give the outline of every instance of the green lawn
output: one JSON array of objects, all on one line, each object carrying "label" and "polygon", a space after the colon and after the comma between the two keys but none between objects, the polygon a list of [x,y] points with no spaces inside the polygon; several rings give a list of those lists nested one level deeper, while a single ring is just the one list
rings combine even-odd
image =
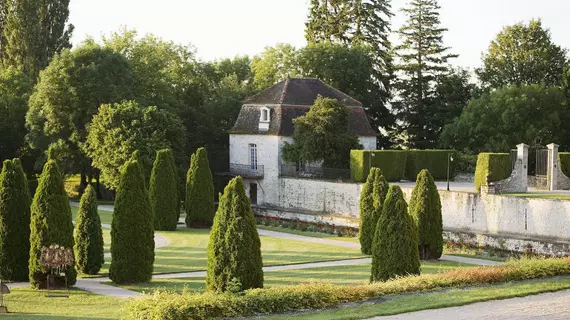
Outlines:
[{"label": "green lawn", "polygon": [[452,290],[434,293],[395,296],[386,301],[375,304],[366,304],[356,307],[350,307],[330,310],[314,313],[295,315],[265,317],[260,319],[272,320],[283,319],[324,320],[331,320],[340,319],[344,320],[357,319],[364,319],[379,316],[384,316],[430,309],[435,309],[469,304],[483,301],[504,299],[531,295],[540,293],[557,291],[570,288],[570,276],[511,283],[495,286]]},{"label": "green lawn", "polygon": [[565,200],[570,200],[570,195],[568,194],[560,194],[540,193],[506,193],[500,195],[507,196],[517,197],[524,198],[531,198],[544,199]]},{"label": "green lawn", "polygon": [[[341,285],[356,285],[369,283],[371,266],[367,264],[361,265],[333,267],[328,267],[308,269],[265,272],[264,277],[264,287],[270,287],[290,285],[319,281]],[[155,289],[166,289],[180,292],[185,289],[193,291],[203,291],[205,287],[205,277],[198,277],[196,278],[158,279],[146,284],[122,287],[130,290],[142,292],[151,292]],[[422,273],[429,274],[446,272],[453,269],[459,268],[472,267],[471,265],[462,264],[453,262],[443,261],[439,262],[422,263]]]},{"label": "green lawn", "polygon": [[326,239],[343,241],[350,242],[358,243],[359,239],[356,237],[350,237],[346,236],[340,237],[338,235],[334,235],[325,233],[318,232],[304,231],[299,230],[280,227],[266,226],[262,225],[258,225],[258,229],[265,230],[280,232],[298,235],[318,238],[322,238]]},{"label": "green lawn", "polygon": [[[103,224],[111,224],[112,220],[113,213],[108,211],[98,210],[99,213],[102,225]],[[73,221],[75,221],[75,218],[77,214],[78,208],[73,206],[71,206]]]},{"label": "green lawn", "polygon": [[33,320],[78,319],[84,320],[91,319],[119,319],[121,315],[121,308],[125,300],[112,298],[93,294],[79,290],[61,291],[56,292],[58,295],[63,294],[69,295],[69,298],[50,298],[46,297],[47,291],[37,291],[29,288],[13,289],[10,294],[4,295],[4,302],[11,314],[4,315],[8,319],[16,319],[20,320],[27,319]]}]

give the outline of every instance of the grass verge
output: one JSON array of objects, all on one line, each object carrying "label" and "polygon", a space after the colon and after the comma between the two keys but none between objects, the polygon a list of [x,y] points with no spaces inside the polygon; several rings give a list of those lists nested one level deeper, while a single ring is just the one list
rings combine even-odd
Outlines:
[{"label": "grass verge", "polygon": [[547,199],[556,200],[566,200],[564,201],[570,200],[570,195],[568,194],[560,194],[540,193],[505,193],[500,195],[505,196],[524,198]]},{"label": "grass verge", "polygon": [[298,235],[310,237],[326,239],[342,241],[349,242],[359,243],[359,239],[356,237],[351,237],[345,236],[341,237],[337,235],[330,234],[318,232],[304,231],[293,229],[280,227],[266,226],[262,225],[258,225],[258,229],[285,233]]}]

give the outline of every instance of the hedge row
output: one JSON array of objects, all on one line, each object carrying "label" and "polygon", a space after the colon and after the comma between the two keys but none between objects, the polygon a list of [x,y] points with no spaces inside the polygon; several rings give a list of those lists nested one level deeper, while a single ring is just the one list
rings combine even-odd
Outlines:
[{"label": "hedge row", "polygon": [[380,168],[388,182],[395,182],[404,179],[411,181],[415,181],[417,176],[421,170],[425,169],[429,170],[435,180],[446,180],[448,159],[451,153],[454,159],[450,164],[450,179],[455,176],[455,170],[458,157],[458,152],[451,150],[351,150],[351,171],[352,179],[356,182],[365,182],[371,167],[376,167]]},{"label": "hedge row", "polygon": [[528,259],[512,261],[503,266],[457,269],[447,273],[405,277],[389,281],[357,286],[340,286],[323,283],[314,283],[267,289],[251,289],[242,294],[224,294],[206,293],[202,294],[176,293],[160,291],[129,302],[125,307],[126,319],[144,319],[148,320],[171,319],[214,319],[251,316],[257,314],[275,314],[298,310],[305,310],[325,308],[348,302],[356,302],[389,295],[429,291],[442,289],[502,283],[513,281],[570,274],[570,258],[562,259]]},{"label": "hedge row", "polygon": [[506,179],[512,174],[512,163],[510,154],[502,153],[481,153],[478,157],[475,175],[475,184],[478,191],[480,190],[482,186],[486,184],[487,176],[489,176],[490,182],[494,182]]},{"label": "hedge row", "polygon": [[570,153],[559,153],[559,155],[560,167],[562,171],[566,176],[570,177]]}]

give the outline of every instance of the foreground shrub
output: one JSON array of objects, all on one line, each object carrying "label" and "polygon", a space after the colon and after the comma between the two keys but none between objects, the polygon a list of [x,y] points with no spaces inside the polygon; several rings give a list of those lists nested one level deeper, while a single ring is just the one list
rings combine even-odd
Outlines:
[{"label": "foreground shrub", "polygon": [[240,289],[263,288],[263,275],[260,242],[256,222],[251,209],[250,201],[246,194],[242,178],[238,176],[230,181],[219,201],[219,207],[215,217],[208,246],[207,276],[206,278],[207,290],[221,292],[228,291],[230,283],[238,281]]},{"label": "foreground shrub", "polygon": [[174,171],[176,167],[174,161],[172,150],[166,149],[158,152],[153,167],[150,181],[149,194],[151,209],[154,219],[154,230],[159,230],[172,231],[176,230],[177,225],[180,212],[179,207],[180,202],[179,200],[177,172]]},{"label": "foreground shrub", "polygon": [[551,276],[570,275],[570,258],[563,259],[528,259],[512,261],[503,266],[466,268],[454,270],[447,273],[405,277],[389,281],[357,286],[340,286],[323,283],[313,283],[267,289],[255,289],[246,291],[243,295],[206,293],[202,294],[174,293],[158,291],[150,295],[146,295],[139,299],[131,300],[126,306],[126,319],[166,320],[185,319],[215,319],[235,317],[244,317],[260,314],[274,314],[300,310],[318,309],[335,306],[342,303],[355,302],[391,295],[482,285],[486,285]]},{"label": "foreground shrub", "polygon": [[3,280],[16,281],[28,281],[28,266],[30,247],[30,205],[31,201],[26,178],[19,159],[5,160],[0,175],[0,275]]},{"label": "foreground shrub", "polygon": [[[43,169],[31,208],[30,239],[29,279],[33,288],[45,287],[48,271],[41,266],[41,247],[56,244],[69,248],[73,248],[74,242],[72,216],[68,198],[64,186],[61,172],[54,160],[48,160]],[[74,265],[65,269],[68,285],[75,285],[77,273]]]},{"label": "foreground shrub", "polygon": [[411,216],[409,215],[407,205],[404,199],[403,194],[399,186],[393,185],[389,190],[377,224],[372,250],[372,268],[371,281],[384,281],[398,276],[402,276],[420,273],[420,262],[418,250],[418,238],[417,229]]},{"label": "foreground shrub", "polygon": [[512,169],[511,157],[510,154],[496,153],[482,153],[478,155],[475,176],[475,185],[478,191],[481,189],[481,186],[486,185],[487,176],[489,176],[490,182],[496,182],[507,178],[511,175]]},{"label": "foreground shrub", "polygon": [[416,184],[412,192],[410,202],[409,211],[414,219],[417,226],[418,234],[419,253],[422,260],[435,260],[441,257],[443,250],[443,226],[441,205],[440,196],[433,178],[428,170],[422,170],[417,177]]},{"label": "foreground shrub", "polygon": [[[147,191],[144,182],[143,170],[137,160],[129,160],[122,169],[119,186],[116,197],[111,232],[111,248],[112,258],[109,272],[109,276],[112,281],[119,284],[148,282],[152,277],[154,258],[154,240],[153,219]],[[134,154],[133,159],[138,158]]]},{"label": "foreground shrub", "polygon": [[361,247],[361,252],[364,254],[371,255],[372,242],[376,225],[377,219],[375,216],[373,197],[373,190],[375,174],[376,168],[372,168],[365,183],[362,188],[360,197],[359,210],[359,239]]},{"label": "foreground shrub", "polygon": [[85,274],[94,275],[98,273],[104,263],[104,244],[101,223],[97,208],[96,190],[89,184],[81,198],[76,220],[75,239],[75,244],[74,249],[75,253],[76,265],[78,272]]},{"label": "foreground shrub", "polygon": [[210,170],[207,152],[205,148],[199,148],[196,153],[191,156],[191,161],[187,176],[186,189],[185,209],[186,213],[186,225],[189,227],[210,227],[214,219],[214,190],[212,174]]}]

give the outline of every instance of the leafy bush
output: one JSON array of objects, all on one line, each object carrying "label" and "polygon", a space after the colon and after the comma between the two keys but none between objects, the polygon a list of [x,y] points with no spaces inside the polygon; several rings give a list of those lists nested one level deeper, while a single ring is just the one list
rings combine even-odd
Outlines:
[{"label": "leafy bush", "polygon": [[382,212],[378,220],[372,248],[372,268],[371,281],[383,281],[400,276],[420,273],[420,262],[418,250],[418,231],[413,219],[408,212],[408,208],[400,186],[392,185],[389,190],[382,208]]},{"label": "leafy bush", "polygon": [[28,264],[30,248],[30,205],[31,201],[26,178],[19,159],[5,160],[0,175],[0,275],[2,279],[13,281],[28,281]]},{"label": "leafy bush", "polygon": [[512,261],[503,266],[457,269],[446,273],[404,277],[388,281],[356,286],[340,286],[323,283],[311,283],[292,286],[248,290],[243,295],[229,294],[218,294],[211,292],[201,294],[177,293],[159,291],[128,302],[125,308],[127,319],[165,320],[186,319],[214,319],[251,316],[258,314],[274,314],[300,310],[318,309],[335,306],[342,303],[357,302],[368,299],[400,294],[431,291],[450,288],[461,288],[471,286],[497,284],[513,281],[539,278],[549,276],[570,275],[570,258],[563,259],[526,259]]},{"label": "leafy bush", "polygon": [[370,255],[372,251],[372,242],[377,220],[376,211],[374,210],[373,191],[375,176],[377,168],[372,168],[365,183],[362,188],[360,197],[359,210],[359,239],[361,247],[361,252],[364,254]]},{"label": "leafy bush", "polygon": [[214,219],[214,190],[212,174],[210,170],[206,148],[199,148],[196,153],[191,156],[190,167],[187,174],[185,207],[186,215],[185,223],[189,227],[210,227]]},{"label": "leafy bush", "polygon": [[235,282],[234,278],[242,284],[242,290],[263,287],[263,276],[261,250],[261,246],[255,219],[252,212],[250,201],[245,192],[245,188],[241,177],[237,177],[231,180],[220,199],[218,210],[215,216],[208,246],[207,276],[206,281],[207,289],[211,291],[222,292],[228,291],[228,286],[231,282]]},{"label": "leafy bush", "polygon": [[428,169],[435,180],[447,180],[447,167],[449,155],[453,156],[454,161],[449,161],[449,176],[451,180],[455,175],[456,164],[458,159],[457,152],[453,150],[409,150],[407,153],[406,167],[405,174],[405,178],[410,181],[415,181],[422,169]]},{"label": "leafy bush", "polygon": [[[68,199],[65,191],[61,172],[54,160],[48,160],[43,169],[31,208],[30,241],[29,278],[33,288],[45,287],[48,270],[44,269],[41,264],[41,247],[56,244],[68,248],[72,248],[74,244],[72,216]],[[73,286],[76,282],[77,272],[74,265],[65,269],[68,284]]]},{"label": "leafy bush", "polygon": [[570,153],[564,153],[560,152],[559,155],[560,168],[565,175],[569,177],[570,177]]},{"label": "leafy bush", "polygon": [[412,192],[410,203],[410,212],[416,223],[418,231],[419,254],[422,260],[435,260],[441,257],[443,250],[443,226],[441,204],[439,193],[435,184],[434,180],[429,171],[424,169],[420,173],[417,177],[416,184]]},{"label": "leafy bush", "polygon": [[458,173],[470,173],[474,174],[476,169],[477,159],[477,155],[473,155],[467,154],[460,152],[456,152],[457,158],[455,166],[455,172]]},{"label": "leafy bush", "polygon": [[352,150],[350,155],[351,159],[350,164],[352,180],[356,182],[365,182],[371,167],[375,167],[380,168],[387,181],[392,182],[400,181],[404,177],[404,173],[407,155],[406,151],[394,150]]},{"label": "leafy bush", "polygon": [[104,245],[101,222],[97,208],[96,190],[90,185],[89,185],[82,196],[80,202],[76,219],[75,242],[75,247],[76,267],[79,273],[94,275],[98,273],[104,263]]},{"label": "leafy bush", "polygon": [[[148,195],[144,181],[143,170],[137,160],[130,160],[122,167],[120,181],[115,201],[115,207],[111,232],[111,248],[112,258],[109,272],[109,276],[112,281],[119,284],[148,282],[152,277],[154,258],[154,241],[153,218]],[[133,154],[133,159],[139,158]]]},{"label": "leafy bush", "polygon": [[511,175],[512,171],[511,154],[501,153],[479,153],[477,161],[477,165],[475,175],[475,184],[478,191],[481,189],[481,186],[486,185],[487,176],[489,176],[490,182],[494,182],[506,179]]},{"label": "leafy bush", "polygon": [[149,194],[151,209],[154,219],[154,230],[163,230],[172,231],[176,229],[180,212],[180,203],[178,189],[178,178],[177,174],[174,170],[176,169],[173,153],[169,148],[158,152],[153,167],[150,181]]}]

